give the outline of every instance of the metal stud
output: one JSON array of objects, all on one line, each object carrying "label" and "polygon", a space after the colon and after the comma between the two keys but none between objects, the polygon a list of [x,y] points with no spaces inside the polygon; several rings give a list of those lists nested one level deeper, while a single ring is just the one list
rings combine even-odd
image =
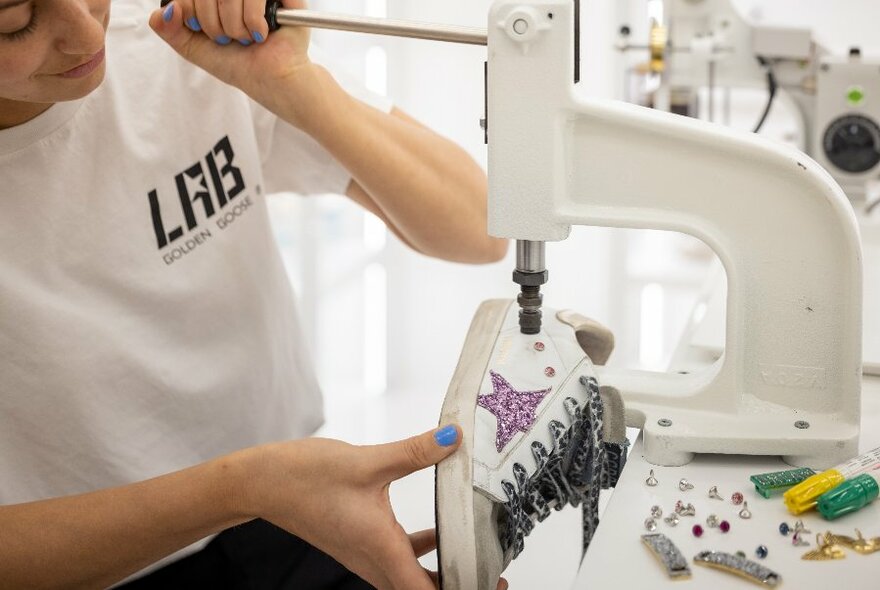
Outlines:
[{"label": "metal stud", "polygon": [[749,519],[753,516],[752,515],[751,511],[749,510],[747,501],[746,501],[743,508],[739,513],[739,517],[743,519]]},{"label": "metal stud", "polygon": [[664,522],[671,526],[676,526],[680,521],[678,514],[673,512],[673,513],[664,518]]},{"label": "metal stud", "polygon": [[658,518],[662,517],[663,512],[661,507],[657,505],[653,505],[655,506],[652,506],[650,511],[652,518]]},{"label": "metal stud", "polygon": [[644,527],[647,531],[652,532],[656,531],[657,526],[656,521],[652,518],[647,518],[644,522]]},{"label": "metal stud", "polygon": [[653,487],[657,486],[659,482],[658,481],[655,476],[653,470],[650,470],[649,476],[645,481],[646,485]]},{"label": "metal stud", "polygon": [[719,500],[723,500],[723,498],[719,493],[717,487],[718,486],[713,486],[709,489],[708,496],[710,498]]},{"label": "metal stud", "polygon": [[682,478],[679,482],[679,489],[682,491],[686,491],[690,490],[694,488],[694,485],[690,483],[687,479]]},{"label": "metal stud", "polygon": [[686,504],[688,505],[683,505],[675,511],[681,516],[695,516],[695,507],[690,503]]},{"label": "metal stud", "polygon": [[719,526],[720,520],[718,516],[714,514],[711,514],[707,517],[706,522],[707,526],[711,528],[716,528]]}]

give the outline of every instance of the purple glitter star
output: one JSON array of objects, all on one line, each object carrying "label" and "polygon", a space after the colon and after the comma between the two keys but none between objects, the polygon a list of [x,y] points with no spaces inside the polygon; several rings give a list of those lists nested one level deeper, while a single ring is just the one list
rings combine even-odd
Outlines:
[{"label": "purple glitter star", "polygon": [[552,388],[535,391],[517,391],[499,374],[490,370],[490,375],[494,393],[478,396],[477,404],[491,412],[497,419],[496,449],[499,454],[515,435],[517,431],[525,433],[537,419],[535,412],[539,404]]}]

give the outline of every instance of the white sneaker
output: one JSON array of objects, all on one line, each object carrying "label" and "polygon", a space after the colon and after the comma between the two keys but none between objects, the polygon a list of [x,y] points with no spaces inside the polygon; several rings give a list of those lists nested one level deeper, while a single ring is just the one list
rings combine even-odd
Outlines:
[{"label": "white sneaker", "polygon": [[502,572],[523,548],[523,538],[554,509],[584,504],[584,550],[598,522],[597,506],[600,489],[614,486],[627,456],[623,403],[618,392],[610,388],[599,388],[587,350],[604,363],[613,348],[613,335],[599,324],[576,314],[545,309],[542,330],[537,336],[519,333],[518,306],[509,300],[491,300],[483,303],[475,314],[442,409],[440,424],[458,423],[463,431],[462,448],[436,468],[436,512],[441,590],[494,590]]}]

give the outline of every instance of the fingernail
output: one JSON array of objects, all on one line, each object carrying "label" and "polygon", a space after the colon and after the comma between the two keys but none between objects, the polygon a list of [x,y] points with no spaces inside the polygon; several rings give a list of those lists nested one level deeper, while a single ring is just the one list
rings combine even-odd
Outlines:
[{"label": "fingernail", "polygon": [[214,40],[219,44],[221,45],[225,45],[230,44],[231,40],[228,36],[224,35],[222,35]]},{"label": "fingernail", "polygon": [[166,8],[164,9],[163,14],[163,19],[165,22],[169,22],[173,16],[174,6],[173,2],[168,4]]},{"label": "fingernail", "polygon": [[261,43],[265,40],[264,39],[263,35],[260,33],[255,31],[251,33],[252,37],[257,43]]},{"label": "fingernail", "polygon": [[251,41],[249,40],[243,39],[239,39],[238,42],[243,46],[247,46],[251,44]]},{"label": "fingernail", "polygon": [[458,434],[457,430],[454,426],[450,425],[442,428],[434,433],[434,437],[436,441],[440,446],[447,447],[455,444]]},{"label": "fingernail", "polygon": [[187,20],[187,24],[190,29],[197,32],[201,31],[201,27],[196,17],[191,17]]}]

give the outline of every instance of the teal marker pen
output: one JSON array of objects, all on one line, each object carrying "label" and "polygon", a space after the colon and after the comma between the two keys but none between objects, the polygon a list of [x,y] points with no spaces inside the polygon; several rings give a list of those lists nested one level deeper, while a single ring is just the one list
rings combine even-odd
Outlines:
[{"label": "teal marker pen", "polygon": [[862,474],[847,480],[832,490],[820,496],[817,502],[819,511],[824,518],[831,520],[859,510],[873,501],[880,495],[880,471]]}]

